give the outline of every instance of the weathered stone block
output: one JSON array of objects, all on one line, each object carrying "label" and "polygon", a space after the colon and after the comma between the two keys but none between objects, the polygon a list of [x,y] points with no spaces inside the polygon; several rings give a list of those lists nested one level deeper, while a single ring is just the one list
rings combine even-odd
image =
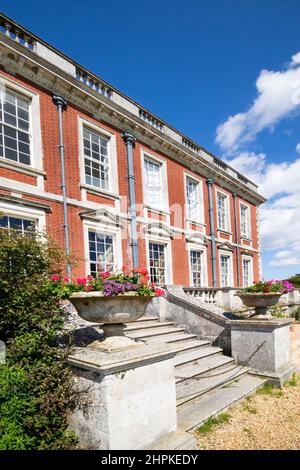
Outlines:
[{"label": "weathered stone block", "polygon": [[176,399],[174,365],[173,359],[175,352],[167,346],[161,345],[155,348],[145,346],[116,353],[104,353],[88,347],[77,349],[74,355],[70,357],[69,361],[73,369],[75,379],[81,389],[86,390],[89,400],[89,404],[85,410],[78,411],[70,418],[70,427],[78,434],[81,447],[92,449],[121,450],[142,449],[166,434],[176,430]]}]

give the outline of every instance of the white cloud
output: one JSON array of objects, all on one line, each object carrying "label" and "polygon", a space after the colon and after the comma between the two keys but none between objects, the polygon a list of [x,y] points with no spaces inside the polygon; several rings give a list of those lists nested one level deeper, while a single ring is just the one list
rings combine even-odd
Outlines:
[{"label": "white cloud", "polygon": [[300,265],[300,158],[292,162],[284,162],[277,164],[267,162],[266,155],[262,153],[256,154],[253,152],[244,152],[227,161],[235,168],[258,184],[260,193],[270,199],[266,204],[262,205],[260,210],[262,245],[264,250],[279,250],[269,265],[273,267],[278,267],[294,265]]},{"label": "white cloud", "polygon": [[300,144],[299,142],[296,146],[296,151],[299,155],[300,153]]},{"label": "white cloud", "polygon": [[291,61],[285,70],[277,71],[262,70],[260,73],[256,82],[257,96],[250,107],[246,112],[237,114],[229,117],[226,121],[218,126],[216,136],[216,141],[222,150],[227,153],[232,153],[237,151],[243,145],[253,140],[259,132],[266,128],[273,129],[280,120],[300,110],[300,51],[293,56]]}]

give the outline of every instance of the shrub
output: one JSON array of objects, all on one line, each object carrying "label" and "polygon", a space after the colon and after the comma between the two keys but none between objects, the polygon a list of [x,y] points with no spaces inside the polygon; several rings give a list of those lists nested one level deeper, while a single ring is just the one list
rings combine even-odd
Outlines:
[{"label": "shrub", "polygon": [[294,276],[288,279],[288,281],[292,283],[295,287],[300,288],[300,276]]},{"label": "shrub", "polygon": [[296,321],[300,321],[300,307],[297,307],[292,313],[291,315]]},{"label": "shrub", "polygon": [[58,297],[54,292],[50,292],[47,286],[49,275],[60,268],[61,252],[51,244],[31,235],[24,236],[18,233],[9,232],[2,229],[0,233],[0,338],[6,342],[7,349],[6,364],[0,365],[0,449],[66,449],[74,447],[76,443],[76,436],[67,430],[67,417],[80,403],[79,395],[74,386],[71,371],[64,363],[70,351],[70,345],[59,346],[58,338],[61,334],[66,313],[60,306]]}]

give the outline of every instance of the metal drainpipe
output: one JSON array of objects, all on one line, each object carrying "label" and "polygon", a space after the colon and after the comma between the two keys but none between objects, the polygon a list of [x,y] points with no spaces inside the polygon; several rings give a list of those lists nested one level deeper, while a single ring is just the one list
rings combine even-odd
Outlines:
[{"label": "metal drainpipe", "polygon": [[233,193],[232,195],[233,199],[234,215],[234,223],[235,233],[236,253],[236,260],[237,280],[237,287],[240,287],[240,276],[239,261],[239,257],[238,238],[238,233],[237,220],[236,201],[236,193]]},{"label": "metal drainpipe", "polygon": [[128,174],[127,174],[129,190],[129,205],[130,203],[129,211],[131,216],[130,229],[131,239],[132,255],[133,267],[138,267],[139,265],[138,249],[137,232],[136,212],[135,189],[135,182],[133,160],[133,145],[136,140],[135,136],[128,132],[124,132],[122,135],[124,141],[126,145],[127,157]]},{"label": "metal drainpipe", "polygon": [[62,115],[63,111],[67,108],[67,103],[61,96],[53,95],[53,102],[56,106],[58,111],[59,129],[59,146],[61,166],[61,186],[63,198],[63,213],[64,221],[63,225],[65,234],[65,249],[67,261],[67,274],[70,280],[71,274],[70,254],[69,239],[69,230],[67,212],[67,197],[65,175],[65,149],[63,139],[63,132]]},{"label": "metal drainpipe", "polygon": [[209,214],[210,226],[211,248],[211,256],[212,266],[213,288],[217,287],[216,272],[216,245],[215,241],[214,220],[214,211],[213,207],[212,188],[213,180],[209,178],[207,180],[209,204]]}]

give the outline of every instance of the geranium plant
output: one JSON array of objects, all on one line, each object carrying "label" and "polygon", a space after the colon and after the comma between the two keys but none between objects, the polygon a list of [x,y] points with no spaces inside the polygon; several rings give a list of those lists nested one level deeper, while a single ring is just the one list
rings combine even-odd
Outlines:
[{"label": "geranium plant", "polygon": [[58,275],[53,275],[50,280],[48,286],[51,291],[56,293],[62,299],[68,298],[71,293],[76,292],[87,292],[98,291],[102,292],[104,297],[121,295],[152,296],[165,296],[165,291],[150,281],[150,276],[146,268],[137,268],[131,269],[124,265],[120,272],[100,272],[97,278],[90,276],[79,278],[74,282],[66,277],[62,277]]},{"label": "geranium plant", "polygon": [[283,294],[287,292],[292,291],[295,287],[288,281],[283,281],[276,279],[272,279],[267,281],[262,280],[254,283],[253,285],[245,288],[240,291],[243,293],[254,294],[258,293],[269,294],[275,294],[273,293]]}]

